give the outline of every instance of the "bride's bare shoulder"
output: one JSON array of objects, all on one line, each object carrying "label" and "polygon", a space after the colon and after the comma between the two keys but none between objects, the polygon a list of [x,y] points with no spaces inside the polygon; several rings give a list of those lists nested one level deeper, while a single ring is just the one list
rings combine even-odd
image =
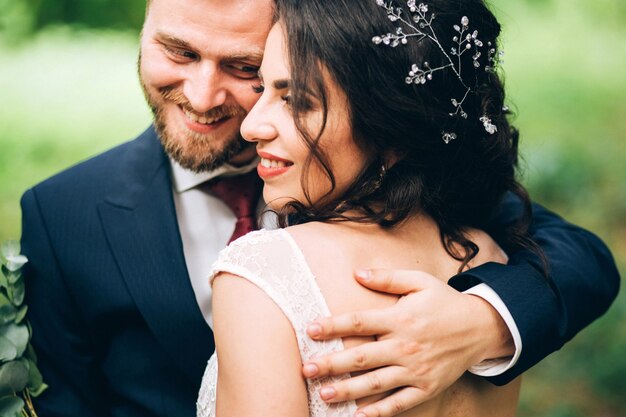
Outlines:
[{"label": "bride's bare shoulder", "polygon": [[314,258],[318,255],[332,253],[336,251],[341,247],[340,240],[345,237],[346,230],[342,230],[341,226],[337,224],[331,224],[319,222],[311,222],[288,227],[286,230],[296,242],[304,253]]}]

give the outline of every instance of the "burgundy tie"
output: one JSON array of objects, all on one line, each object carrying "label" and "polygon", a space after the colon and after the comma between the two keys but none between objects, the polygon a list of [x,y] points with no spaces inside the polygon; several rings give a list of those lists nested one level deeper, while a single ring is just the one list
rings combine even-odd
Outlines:
[{"label": "burgundy tie", "polygon": [[262,182],[255,170],[247,174],[235,176],[220,177],[210,181],[206,184],[206,188],[210,193],[219,198],[231,209],[237,218],[237,220],[234,231],[228,243],[229,243],[251,231],[257,229],[256,218],[256,209],[262,190]]}]

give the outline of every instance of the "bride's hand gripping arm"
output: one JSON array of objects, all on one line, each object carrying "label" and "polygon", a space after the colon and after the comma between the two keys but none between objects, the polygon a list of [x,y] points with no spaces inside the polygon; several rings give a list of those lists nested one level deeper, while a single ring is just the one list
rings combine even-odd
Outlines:
[{"label": "bride's hand gripping arm", "polygon": [[325,339],[330,333],[339,338],[345,335],[377,335],[377,341],[309,361],[304,364],[304,375],[308,377],[349,372],[356,370],[371,370],[364,374],[323,387],[321,391],[322,398],[330,402],[362,398],[376,393],[387,392],[389,396],[360,408],[356,415],[360,417],[391,417],[433,398],[453,383],[471,366],[485,359],[513,355],[514,347],[508,328],[495,309],[487,302],[476,296],[461,293],[431,275],[420,271],[374,270],[366,274],[356,274],[360,283],[378,291],[403,295],[395,305],[382,309],[360,311],[318,320],[319,333],[308,332],[315,339]]},{"label": "bride's hand gripping arm", "polygon": [[289,321],[277,305],[259,288],[249,281],[235,275],[220,273],[213,281],[213,310],[216,347],[219,363],[217,394],[217,417],[262,416],[309,417],[306,383],[301,374],[301,359],[295,335]]}]

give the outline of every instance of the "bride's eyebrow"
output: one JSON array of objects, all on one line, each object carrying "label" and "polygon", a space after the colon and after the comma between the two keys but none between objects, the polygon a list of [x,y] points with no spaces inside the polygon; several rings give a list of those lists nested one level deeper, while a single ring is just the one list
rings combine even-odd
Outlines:
[{"label": "bride's eyebrow", "polygon": [[280,90],[284,89],[289,88],[290,83],[289,79],[280,79],[273,81],[273,83],[272,84],[275,89]]}]

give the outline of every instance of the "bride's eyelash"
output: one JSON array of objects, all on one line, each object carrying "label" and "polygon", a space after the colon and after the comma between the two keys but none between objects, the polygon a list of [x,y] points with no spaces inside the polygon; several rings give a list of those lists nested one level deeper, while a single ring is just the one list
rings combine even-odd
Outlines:
[{"label": "bride's eyelash", "polygon": [[[262,83],[258,85],[252,85],[251,87],[254,92],[258,94],[264,93],[265,87]],[[292,104],[291,103],[291,94],[281,95],[280,98],[288,105]]]}]

